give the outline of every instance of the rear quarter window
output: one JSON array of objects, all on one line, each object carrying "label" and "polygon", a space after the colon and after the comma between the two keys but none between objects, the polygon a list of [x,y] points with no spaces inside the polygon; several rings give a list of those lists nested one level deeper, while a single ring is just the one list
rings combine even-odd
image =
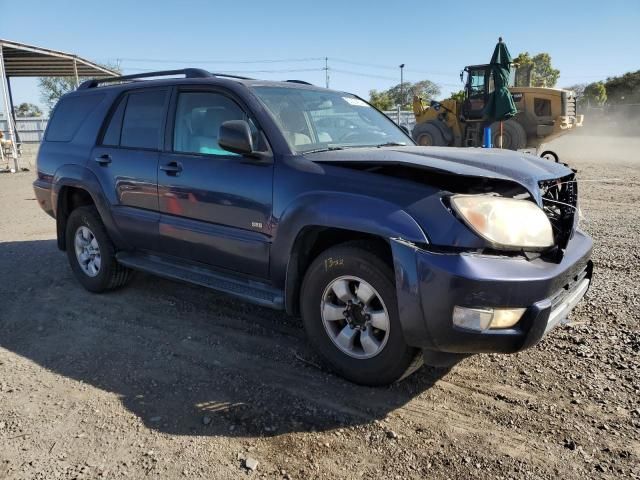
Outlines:
[{"label": "rear quarter window", "polygon": [[109,146],[119,146],[122,124],[127,97],[125,96],[119,99],[117,107],[113,114],[110,118],[102,140],[102,145]]},{"label": "rear quarter window", "polygon": [[84,121],[95,108],[104,99],[104,94],[73,96],[61,99],[55,109],[47,130],[46,137],[46,141],[55,142],[67,142],[71,141]]}]

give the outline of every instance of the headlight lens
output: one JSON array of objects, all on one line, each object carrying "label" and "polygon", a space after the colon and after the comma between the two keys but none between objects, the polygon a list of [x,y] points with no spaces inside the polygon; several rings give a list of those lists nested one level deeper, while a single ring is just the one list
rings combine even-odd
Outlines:
[{"label": "headlight lens", "polygon": [[500,248],[527,248],[542,249],[553,245],[553,236],[551,224],[542,209],[531,201],[485,195],[456,195],[450,198],[452,206],[467,224],[471,228],[478,234],[487,240],[494,246]]}]

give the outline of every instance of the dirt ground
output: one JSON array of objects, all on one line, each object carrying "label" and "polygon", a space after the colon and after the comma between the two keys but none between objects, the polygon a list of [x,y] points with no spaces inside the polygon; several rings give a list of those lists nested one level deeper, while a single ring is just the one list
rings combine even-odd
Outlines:
[{"label": "dirt ground", "polygon": [[480,355],[467,359],[449,371],[424,368],[403,383],[376,389],[355,386],[319,368],[298,321],[283,314],[237,301],[208,290],[139,274],[128,288],[104,295],[88,294],[73,278],[65,255],[56,249],[54,221],[39,209],[31,189],[34,171],[0,176],[0,479],[105,478],[383,478],[387,479],[550,478],[640,478],[640,249],[640,140],[571,136],[555,144],[563,160],[579,170],[583,217],[581,226],[595,237],[595,280],[588,297],[572,315],[573,324],[555,329],[539,346],[514,356]]}]

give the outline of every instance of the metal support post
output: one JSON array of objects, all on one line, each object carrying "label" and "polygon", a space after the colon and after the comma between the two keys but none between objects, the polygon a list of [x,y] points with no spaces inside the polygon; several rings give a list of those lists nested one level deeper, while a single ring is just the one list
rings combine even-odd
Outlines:
[{"label": "metal support post", "polygon": [[16,143],[16,139],[12,117],[12,109],[10,105],[7,78],[4,63],[3,47],[0,44],[0,75],[2,86],[2,93],[4,110],[6,115],[9,134],[9,139],[11,140],[12,148],[12,152],[14,167],[12,170],[15,174],[18,170],[17,147]]},{"label": "metal support post", "polygon": [[75,58],[73,59],[73,63],[75,78],[75,88],[77,89],[79,85],[79,79],[77,67],[77,62]]}]

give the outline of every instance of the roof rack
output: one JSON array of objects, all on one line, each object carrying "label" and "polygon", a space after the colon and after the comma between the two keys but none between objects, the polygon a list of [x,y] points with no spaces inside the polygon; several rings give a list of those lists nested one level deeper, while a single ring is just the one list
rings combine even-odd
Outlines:
[{"label": "roof rack", "polygon": [[187,68],[185,69],[170,70],[150,72],[120,76],[87,80],[80,84],[78,89],[84,89],[95,88],[104,84],[130,81],[148,78],[179,75],[183,75],[187,78],[200,78],[225,77],[243,79],[249,79],[244,77],[219,73],[211,73],[202,69],[194,68]]},{"label": "roof rack", "polygon": [[250,77],[248,77],[230,74],[223,73],[219,73],[211,72],[211,75],[215,77],[222,77],[239,79],[246,80],[254,80]]},{"label": "roof rack", "polygon": [[312,85],[313,87],[313,84],[309,82],[301,80],[292,79],[290,80],[286,80],[286,82],[293,83],[301,84],[306,85]]}]

